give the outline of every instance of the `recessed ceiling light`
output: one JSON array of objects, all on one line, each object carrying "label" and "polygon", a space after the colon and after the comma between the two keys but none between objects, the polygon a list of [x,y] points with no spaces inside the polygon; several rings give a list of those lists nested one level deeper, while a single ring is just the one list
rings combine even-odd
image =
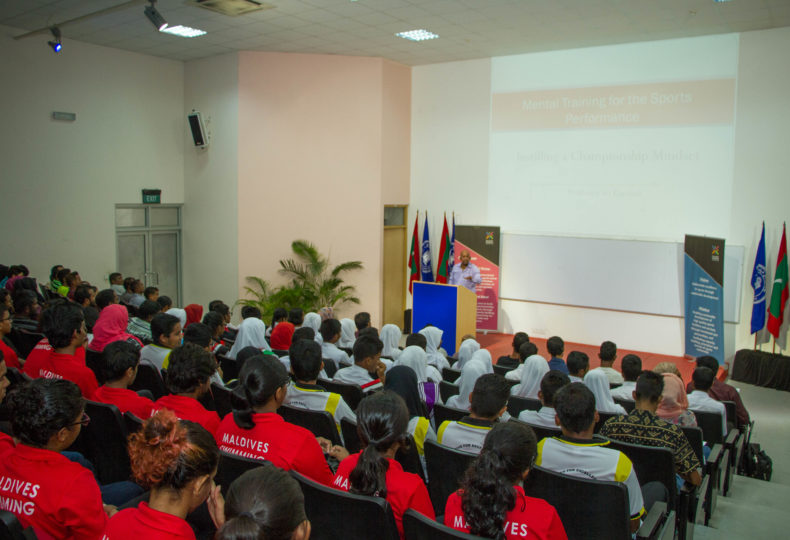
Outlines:
[{"label": "recessed ceiling light", "polygon": [[170,34],[182,37],[189,38],[201,36],[206,34],[207,32],[202,30],[180,25],[175,26],[169,26],[159,31]]},{"label": "recessed ceiling light", "polygon": [[418,29],[402,32],[396,33],[396,35],[405,39],[413,41],[420,41],[438,38],[439,35],[424,29]]}]

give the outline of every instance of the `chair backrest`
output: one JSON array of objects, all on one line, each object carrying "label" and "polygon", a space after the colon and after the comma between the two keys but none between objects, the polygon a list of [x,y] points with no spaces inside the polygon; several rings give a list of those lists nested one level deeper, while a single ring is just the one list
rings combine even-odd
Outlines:
[{"label": "chair backrest", "polygon": [[722,431],[722,418],[720,413],[704,411],[698,411],[694,410],[698,425],[702,429],[704,441],[710,445],[711,445],[723,442],[725,434]]},{"label": "chair backrest", "polygon": [[496,365],[497,364],[493,365],[494,372],[503,376],[507,374],[508,372],[513,370],[515,368],[509,367],[504,366]]},{"label": "chair backrest", "polygon": [[248,458],[221,451],[217,472],[215,479],[215,483],[221,486],[221,493],[225,495],[231,483],[237,478],[249,470],[263,466],[274,466],[264,461]]},{"label": "chair backrest", "polygon": [[451,396],[459,394],[460,390],[459,386],[453,383],[443,380],[439,382],[439,388],[440,396],[443,402],[446,402]]},{"label": "chair backrest", "polygon": [[21,524],[13,513],[5,510],[0,510],[0,540],[36,540],[37,538],[32,528],[23,528]]},{"label": "chair backrest", "polygon": [[635,409],[635,402],[632,400],[627,400],[620,398],[614,397],[613,400],[615,403],[620,405],[629,413]]},{"label": "chair backrest", "polygon": [[344,447],[352,454],[359,452],[361,449],[361,443],[357,431],[357,424],[354,422],[346,418],[341,418],[341,430],[344,442]]},{"label": "chair backrest", "polygon": [[465,472],[477,456],[473,454],[457,450],[426,440],[424,444],[427,472],[429,480],[428,490],[436,515],[443,515],[447,497],[458,489]]},{"label": "chair backrest", "polygon": [[677,499],[677,486],[673,455],[670,449],[663,447],[655,447],[632,444],[615,440],[611,440],[609,447],[622,451],[632,462],[640,485],[653,481],[661,482],[667,489],[669,494],[668,508],[675,508]]},{"label": "chair backrest", "polygon": [[458,409],[437,403],[435,403],[433,410],[435,423],[438,429],[444,421],[457,421],[470,414],[468,410]]},{"label": "chair backrest", "polygon": [[528,398],[519,396],[510,396],[507,406],[507,410],[510,415],[514,417],[518,417],[519,413],[526,410],[538,411],[542,405],[539,399]]},{"label": "chair backrest", "polygon": [[341,442],[334,418],[328,411],[318,411],[299,408],[288,405],[282,405],[277,411],[284,420],[288,422],[305,428],[316,436],[320,436],[330,440],[333,445],[340,445]]},{"label": "chair backrest", "polygon": [[679,426],[683,432],[696,455],[700,464],[704,463],[703,442],[703,433],[700,427],[696,426]]},{"label": "chair backrest", "polygon": [[324,370],[328,377],[333,378],[338,369],[334,361],[330,359],[322,358]]},{"label": "chair backrest", "polygon": [[286,350],[272,349],[272,352],[279,357],[288,356],[289,352],[290,351]]},{"label": "chair backrest", "polygon": [[345,383],[323,379],[318,379],[317,384],[328,391],[340,394],[352,410],[356,410],[357,407],[363,396],[362,388],[358,385]]},{"label": "chair backrest", "polygon": [[508,421],[514,422],[521,423],[527,426],[532,429],[535,434],[536,438],[538,442],[544,438],[557,436],[561,435],[561,430],[558,426],[556,429],[532,424],[522,421],[516,418],[512,418]]},{"label": "chair backrest", "polygon": [[726,415],[726,419],[728,426],[731,425],[734,427],[737,426],[737,413],[736,406],[735,402],[731,401],[721,401],[725,406]]},{"label": "chair backrest", "polygon": [[441,524],[425,516],[414,510],[410,509],[404,513],[403,518],[404,537],[410,540],[445,540],[462,539],[473,540],[483,538],[476,536],[461,532]]},{"label": "chair backrest", "polygon": [[594,428],[594,433],[598,433],[603,425],[608,419],[613,417],[618,416],[618,413],[612,413],[598,412],[599,416],[599,420],[596,424]]},{"label": "chair backrest", "polygon": [[351,540],[368,540],[372,535],[381,540],[400,540],[392,511],[385,498],[352,494],[317,483],[294,471],[289,471],[299,483],[303,493],[306,514],[311,523],[311,540],[334,540],[338,539]]},{"label": "chair backrest", "polygon": [[92,462],[101,485],[114,482],[128,480],[131,474],[130,463],[127,446],[128,430],[120,412],[115,405],[90,401],[86,401],[85,412],[90,418],[89,424],[81,429],[80,436],[84,441],[88,459]]},{"label": "chair backrest", "polygon": [[93,371],[99,385],[105,384],[107,375],[104,364],[104,360],[103,353],[92,350],[93,349],[86,348],[85,353],[85,362],[87,367]]},{"label": "chair backrest", "polygon": [[138,417],[132,413],[127,411],[123,416],[124,423],[129,434],[135,433],[142,428],[143,420]]},{"label": "chair backrest", "polygon": [[222,371],[223,380],[227,382],[231,380],[238,379],[239,371],[240,371],[239,364],[236,359],[232,359],[222,355],[215,355]]},{"label": "chair backrest", "polygon": [[416,474],[420,476],[425,481],[426,477],[416,444],[412,436],[409,435],[406,447],[400,447],[396,453],[395,458],[402,467],[404,471]]},{"label": "chair backrest", "polygon": [[460,369],[448,368],[442,368],[442,379],[448,382],[452,383],[456,381],[460,377],[461,371]]},{"label": "chair backrest", "polygon": [[12,330],[8,337],[16,349],[20,357],[25,358],[29,355],[38,342],[45,338],[44,334],[32,332],[12,327]]},{"label": "chair backrest", "polygon": [[524,485],[525,493],[530,496],[544,499],[556,509],[563,524],[569,540],[585,540],[593,538],[605,538],[611,540],[631,540],[630,525],[629,504],[626,486],[617,482],[590,480],[568,476],[535,466],[530,471]]},{"label": "chair backrest", "polygon": [[231,399],[231,390],[223,386],[221,386],[213,382],[210,386],[216,411],[221,418],[232,412]]},{"label": "chair backrest", "polygon": [[128,387],[136,391],[142,389],[150,390],[156,400],[169,394],[165,386],[163,378],[156,368],[146,363],[142,362],[138,364],[138,371],[134,382]]}]

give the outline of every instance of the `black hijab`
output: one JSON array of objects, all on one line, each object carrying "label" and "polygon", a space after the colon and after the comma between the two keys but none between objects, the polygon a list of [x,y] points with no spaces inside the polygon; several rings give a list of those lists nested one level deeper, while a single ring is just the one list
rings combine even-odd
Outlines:
[{"label": "black hijab", "polygon": [[386,390],[390,390],[402,397],[406,404],[409,412],[409,417],[427,417],[428,415],[426,407],[421,398],[418,387],[418,381],[414,370],[407,366],[394,366],[387,372],[384,387]]}]

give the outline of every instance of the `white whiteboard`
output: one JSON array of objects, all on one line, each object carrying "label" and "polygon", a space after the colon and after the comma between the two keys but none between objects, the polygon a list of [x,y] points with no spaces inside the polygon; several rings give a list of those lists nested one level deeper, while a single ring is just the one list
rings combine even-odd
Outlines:
[{"label": "white whiteboard", "polygon": [[[532,235],[502,233],[500,294],[501,298],[683,317],[683,243]],[[725,244],[724,301],[725,322],[739,322],[744,253],[744,247]]]}]

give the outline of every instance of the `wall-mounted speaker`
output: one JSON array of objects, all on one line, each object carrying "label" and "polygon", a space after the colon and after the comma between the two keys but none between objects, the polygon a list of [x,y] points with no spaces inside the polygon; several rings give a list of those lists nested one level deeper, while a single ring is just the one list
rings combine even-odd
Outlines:
[{"label": "wall-mounted speaker", "polygon": [[200,113],[193,110],[188,116],[188,120],[194,144],[197,147],[204,148],[208,146],[208,137]]}]

